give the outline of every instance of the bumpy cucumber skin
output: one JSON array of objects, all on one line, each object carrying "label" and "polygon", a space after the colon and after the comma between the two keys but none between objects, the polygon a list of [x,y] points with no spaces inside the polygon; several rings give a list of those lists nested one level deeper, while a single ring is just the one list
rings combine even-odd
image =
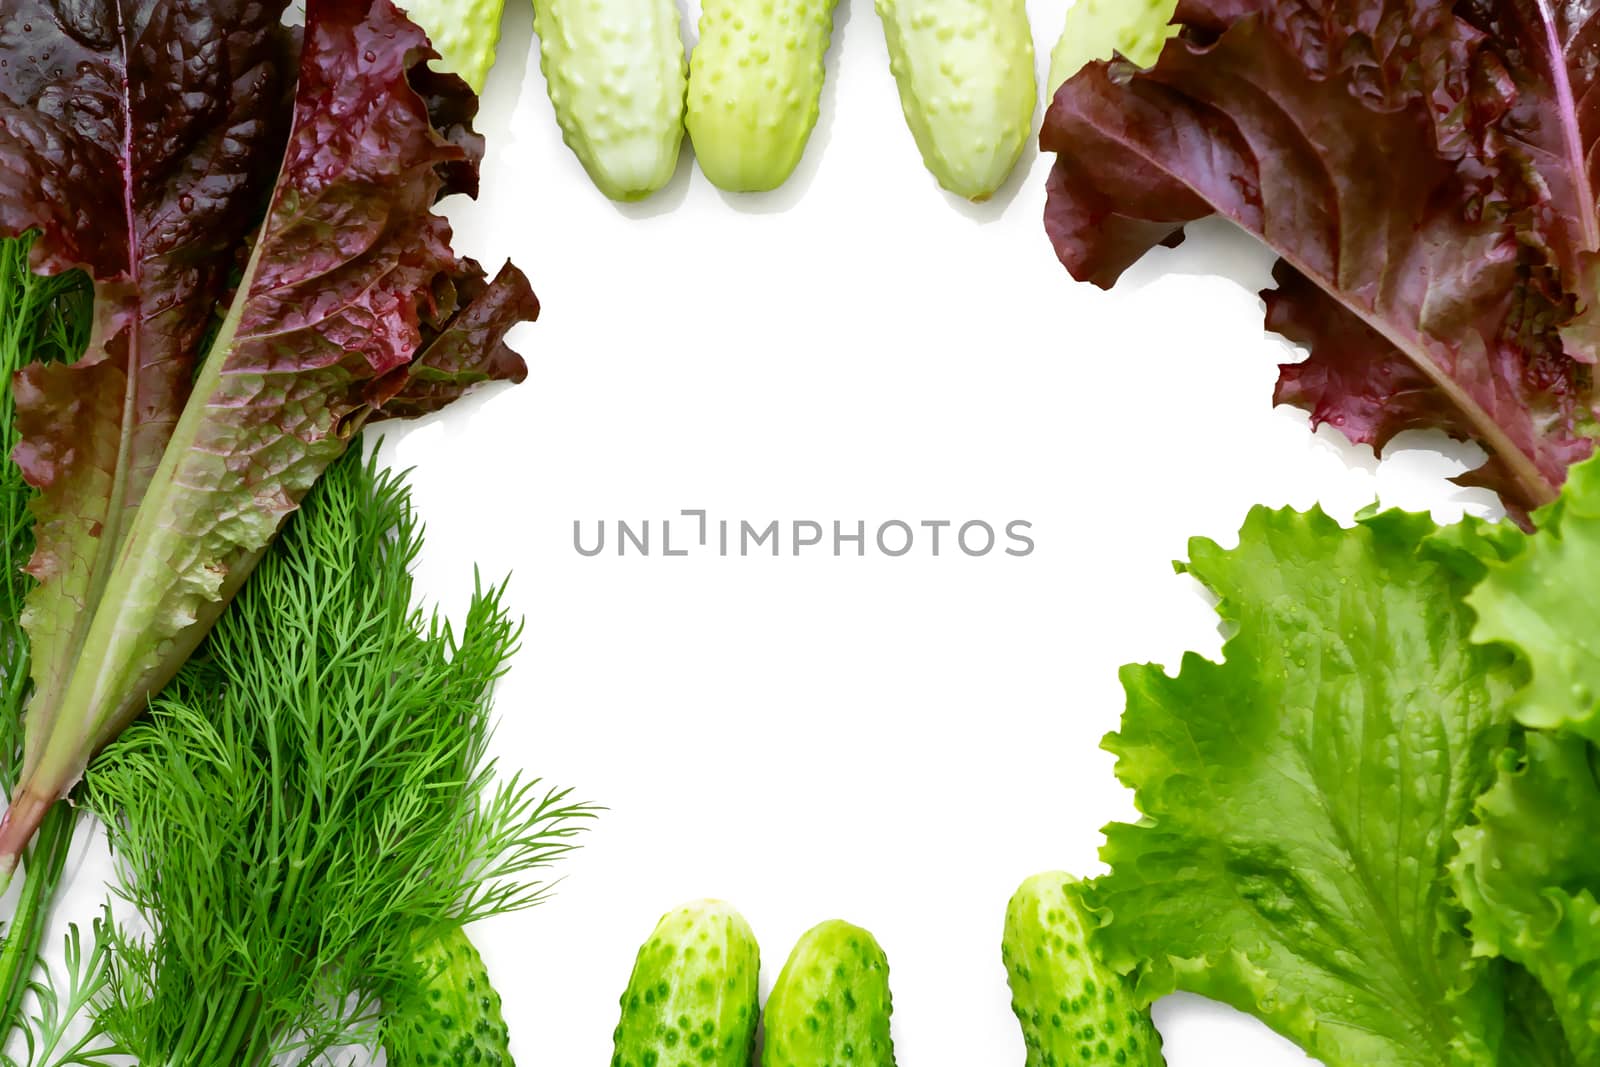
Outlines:
[{"label": "bumpy cucumber skin", "polygon": [[638,201],[665,185],[675,171],[684,129],[683,112],[688,67],[679,28],[679,12],[674,0],[534,0],[535,29],[540,41],[541,66],[562,135],[602,194],[617,201]]},{"label": "bumpy cucumber skin", "polygon": [[403,5],[408,16],[429,34],[433,46],[441,55],[435,66],[459,74],[475,92],[482,92],[489,71],[495,60],[504,0],[407,0]]},{"label": "bumpy cucumber skin", "polygon": [[749,1067],[758,1016],[759,947],[747,921],[729,905],[716,901],[697,901],[665,914],[638,954],[627,988],[621,999],[621,1017],[614,1034],[613,1067]]},{"label": "bumpy cucumber skin", "polygon": [[1153,65],[1165,42],[1177,29],[1169,25],[1178,0],[1075,0],[1067,13],[1061,34],[1052,52],[1047,88],[1051,94],[1089,62],[1110,59],[1117,53],[1142,67]]},{"label": "bumpy cucumber skin", "polygon": [[1013,1009],[1021,1025],[1026,1047],[1026,1067],[1164,1067],[1160,1038],[1146,1010],[1137,1004],[1129,981],[1105,965],[1094,952],[1091,937],[1098,920],[1083,907],[1081,882],[1063,872],[1048,872],[1030,877],[1015,893],[1007,908],[1001,953],[1013,997]]},{"label": "bumpy cucumber skin", "polygon": [[775,983],[765,1008],[765,1040],[761,1067],[895,1067],[890,1023],[892,1010],[887,957],[870,932],[842,921],[832,920],[816,926],[800,939]]},{"label": "bumpy cucumber skin", "polygon": [[819,101],[825,75],[824,57],[831,38],[835,0],[704,0],[699,26],[699,42],[691,54],[686,123],[702,173],[720,189],[737,192],[766,191],[780,186],[796,168],[819,114]]},{"label": "bumpy cucumber skin", "polygon": [[974,201],[986,200],[1006,181],[1031,133],[1037,97],[1032,37],[1024,0],[876,0],[904,114],[927,168],[947,191]]},{"label": "bumpy cucumber skin", "polygon": [[467,1064],[483,1067],[514,1067],[500,997],[491,984],[483,960],[463,930],[456,926],[420,945],[414,958],[417,979],[412,988],[396,998],[389,1011],[384,1040],[389,1067],[450,1067]]}]

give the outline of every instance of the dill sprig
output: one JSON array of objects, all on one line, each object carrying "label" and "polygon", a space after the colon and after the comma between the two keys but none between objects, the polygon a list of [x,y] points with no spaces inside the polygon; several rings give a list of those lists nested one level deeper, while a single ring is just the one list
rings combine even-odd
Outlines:
[{"label": "dill sprig", "polygon": [[[109,916],[94,921],[90,946],[86,954],[78,926],[71,923],[64,938],[62,966],[59,973],[41,960],[37,975],[28,988],[35,994],[35,1005],[23,1028],[27,1058],[20,1063],[36,1067],[116,1067],[121,1049],[105,1040],[103,1029],[90,1019],[94,1003],[101,998],[108,979],[109,943],[102,935],[109,920]],[[7,1055],[0,1061],[11,1067],[17,1067],[20,1062]]]},{"label": "dill sprig", "polygon": [[148,935],[114,927],[111,993],[101,1008],[101,1022],[145,1067],[252,1067],[289,1053],[293,1062],[314,1063],[334,1046],[378,1039],[377,1005],[403,991],[415,940],[431,929],[535,904],[549,887],[530,876],[576,846],[571,838],[592,810],[530,780],[499,781],[485,749],[490,736],[489,695],[519,640],[499,588],[479,585],[460,631],[413,608],[411,570],[422,536],[404,484],[353,451],[329,469],[200,650],[140,720],[93,765],[86,780],[89,802],[106,820],[119,871],[118,889],[151,928]]}]

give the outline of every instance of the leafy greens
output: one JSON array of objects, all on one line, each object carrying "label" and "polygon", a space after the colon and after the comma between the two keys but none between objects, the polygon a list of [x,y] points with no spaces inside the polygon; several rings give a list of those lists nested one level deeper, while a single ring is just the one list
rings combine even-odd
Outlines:
[{"label": "leafy greens", "polygon": [[[1319,514],[1253,511],[1234,550],[1196,540],[1188,569],[1216,593],[1231,634],[1221,664],[1189,656],[1175,679],[1152,667],[1125,669],[1128,703],[1121,729],[1106,740],[1145,820],[1110,827],[1095,899],[1112,917],[1103,943],[1149,998],[1178,987],[1220,998],[1254,1014],[1335,1067],[1496,1063],[1553,1066],[1600,1063],[1600,876],[1592,845],[1600,826],[1600,654],[1589,622],[1600,565],[1600,463],[1587,462],[1597,430],[1592,366],[1600,352],[1600,144],[1600,2],[1382,0],[1356,6],[1329,1],[1179,0],[1170,41],[1135,58],[1091,62],[1058,89],[1040,138],[1055,155],[1044,222],[1060,258],[1075,277],[1108,287],[1152,246],[1179,242],[1187,222],[1216,213],[1248,230],[1278,254],[1265,323],[1309,350],[1305,362],[1281,367],[1277,397],[1377,448],[1407,428],[1436,428],[1481,442],[1491,458],[1471,479],[1499,490],[1519,526],[1468,520],[1446,529],[1402,513],[1370,515],[1346,531]],[[1154,37],[1129,7],[1127,37]]]},{"label": "leafy greens", "polygon": [[1570,488],[1554,504],[1538,513],[1539,535],[1516,539],[1487,563],[1484,578],[1467,599],[1479,618],[1473,637],[1482,642],[1500,642],[1515,647],[1531,668],[1528,685],[1517,693],[1512,711],[1523,724],[1534,728],[1571,730],[1600,743],[1600,641],[1585,621],[1594,604],[1595,575],[1600,575],[1600,465],[1585,463],[1572,468]]},{"label": "leafy greens", "polygon": [[1455,888],[1470,910],[1477,951],[1516,960],[1536,976],[1549,992],[1571,1046],[1583,1063],[1600,1062],[1600,862],[1593,846],[1600,823],[1600,700],[1594,690],[1600,676],[1590,621],[1600,570],[1600,465],[1593,461],[1574,467],[1562,497],[1536,514],[1540,530],[1488,559],[1483,579],[1467,599],[1479,618],[1473,638],[1514,649],[1528,668],[1528,680],[1510,705],[1513,715],[1530,730],[1522,750],[1502,758],[1496,783],[1477,803],[1475,824],[1460,831],[1461,853],[1453,868]]},{"label": "leafy greens", "polygon": [[1600,1063],[1600,905],[1600,864],[1593,842],[1600,825],[1600,785],[1596,779],[1594,746],[1574,735],[1529,733],[1523,752],[1505,754],[1496,783],[1477,803],[1475,824],[1460,831],[1461,852],[1454,865],[1455,888],[1471,913],[1475,945],[1480,954],[1504,956],[1525,966],[1548,991],[1577,1063]]},{"label": "leafy greens", "polygon": [[400,1000],[414,978],[417,939],[488,915],[536,904],[547,888],[529,876],[569,851],[589,808],[516,777],[500,784],[485,751],[490,732],[489,694],[518,640],[497,588],[480,588],[458,630],[413,608],[411,570],[422,536],[405,487],[352,450],[331,466],[197,653],[137,721],[94,764],[85,780],[89,805],[106,820],[124,895],[153,933],[118,927],[112,935],[112,990],[99,1021],[138,1061],[183,1067],[258,1066],[287,1051],[310,1063],[332,1046],[377,1038],[377,1004]]},{"label": "leafy greens", "polygon": [[1395,512],[1379,515],[1346,532],[1324,515],[1257,509],[1250,514],[1234,551],[1196,539],[1186,568],[1218,596],[1220,614],[1237,629],[1218,664],[1190,654],[1175,678],[1152,666],[1124,668],[1128,705],[1120,731],[1106,740],[1146,822],[1109,827],[1103,856],[1113,870],[1093,888],[1092,900],[1115,916],[1101,941],[1120,970],[1150,959],[1139,986],[1150,997],[1183,987],[1249,1010],[1333,1067],[1494,1063],[1504,1023],[1499,976],[1475,958],[1441,873],[1455,849],[1454,833],[1488,784],[1511,727],[1502,706],[1514,683],[1509,655],[1470,644],[1471,615],[1459,599],[1469,585],[1456,571],[1420,551],[1431,523]]},{"label": "leafy greens", "polygon": [[1538,0],[1390,0],[1354,7],[1334,1],[1182,0],[1174,18],[1181,31],[1147,71],[1121,59],[1090,64],[1059,88],[1043,123],[1041,147],[1056,154],[1044,221],[1057,253],[1074,277],[1108,287],[1150,247],[1180,241],[1185,223],[1215,213],[1250,231],[1280,255],[1267,301],[1267,325],[1310,349],[1305,363],[1283,366],[1276,397],[1378,449],[1402,429],[1437,428],[1482,442],[1491,459],[1471,478],[1499,490],[1516,512],[1553,500],[1570,463],[1589,454],[1595,429],[1592,365],[1597,354],[1595,258],[1600,242],[1594,163],[1600,123],[1600,5],[1589,0],[1557,5]]},{"label": "leafy greens", "polygon": [[0,235],[39,229],[32,263],[47,274],[82,265],[95,282],[95,324],[86,355],[75,364],[26,367],[16,383],[20,469],[40,492],[25,625],[34,650],[24,764],[0,833],[0,869],[10,870],[49,806],[79,778],[91,754],[115,736],[192,652],[316,478],[370,418],[432,411],[483,379],[521,379],[524,365],[501,341],[508,328],[538,311],[525,279],[509,264],[494,279],[449,248],[450,228],[431,206],[449,192],[474,193],[482,142],[470,128],[477,100],[457,76],[429,71],[427,38],[386,0],[309,0],[302,39],[281,24],[285,0],[124,0],[94,5],[28,0],[8,7],[0,40]]},{"label": "leafy greens", "polygon": [[1175,678],[1149,666],[1124,668],[1128,702],[1121,729],[1106,739],[1145,819],[1109,827],[1103,856],[1113,869],[1093,885],[1092,900],[1111,916],[1102,941],[1115,967],[1134,973],[1146,998],[1185,988],[1248,1010],[1333,1067],[1469,1064],[1586,1065],[1600,1062],[1600,875],[1592,843],[1600,829],[1600,751],[1593,742],[1596,700],[1589,633],[1600,548],[1600,458],[1575,466],[1556,502],[1534,513],[1539,532],[1472,519],[1441,529],[1425,517],[1386,511],[1344,530],[1320,513],[1254,510],[1233,550],[1194,540],[1187,569],[1215,593],[1231,634],[1220,664],[1190,654]]},{"label": "leafy greens", "polygon": [[[97,932],[91,950],[84,954],[76,925],[65,935],[65,972],[54,972],[39,959],[53,899],[62,880],[76,829],[86,818],[67,805],[57,805],[46,817],[24,860],[27,872],[0,949],[0,1046],[17,1030],[25,1040],[24,1059],[0,1052],[0,1062],[9,1067],[104,1067],[109,1049],[100,1027],[78,1025],[84,1009],[102,992],[107,975],[108,953]],[[81,271],[45,277],[31,272],[28,265],[30,239],[0,239],[0,450],[7,453],[17,444],[17,419],[11,383],[20,368],[38,363],[72,363],[86,347],[92,314],[90,286]],[[34,547],[30,503],[36,493],[12,462],[0,462],[0,547],[5,569],[0,582],[0,786],[13,787],[23,751],[22,712],[29,689],[29,644],[21,623],[24,601],[33,581],[22,567]]]}]

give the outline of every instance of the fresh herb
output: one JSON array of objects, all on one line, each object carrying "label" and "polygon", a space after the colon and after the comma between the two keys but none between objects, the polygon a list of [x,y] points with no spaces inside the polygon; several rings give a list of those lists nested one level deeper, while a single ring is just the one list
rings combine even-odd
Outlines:
[{"label": "fresh herb", "polygon": [[63,941],[63,966],[60,974],[41,961],[38,976],[28,985],[36,1005],[23,1024],[26,1058],[19,1060],[4,1054],[0,1060],[7,1067],[116,1067],[123,1050],[106,1038],[104,1029],[92,1010],[105,994],[109,980],[110,946],[105,934],[109,917],[94,922],[90,948],[86,954],[77,924],[70,925]]},{"label": "fresh herb", "polygon": [[1185,223],[1214,213],[1235,222],[1279,254],[1265,314],[1268,326],[1310,349],[1306,362],[1283,367],[1276,397],[1376,449],[1407,428],[1437,428],[1481,443],[1491,458],[1471,479],[1496,489],[1519,512],[1553,500],[1570,463],[1589,454],[1595,426],[1592,365],[1597,347],[1595,254],[1600,251],[1593,104],[1600,65],[1600,7],[1511,0],[1389,5],[1358,12],[1335,0],[1287,4],[1258,0],[1196,0],[1178,5],[1181,34],[1147,71],[1126,60],[1090,63],[1057,91],[1041,132],[1042,149],[1055,153],[1045,223],[1058,255],[1075,277],[1108,287],[1151,247],[1180,241]]},{"label": "fresh herb", "polygon": [[[431,208],[446,193],[475,192],[482,142],[470,129],[477,99],[457,76],[429,71],[427,38],[386,0],[309,0],[302,37],[281,24],[285,1],[71,6],[28,0],[7,10],[8,33],[0,38],[0,235],[38,228],[32,263],[45,274],[84,264],[95,284],[95,331],[83,360],[25,367],[18,382],[19,466],[40,494],[25,625],[31,640],[33,691],[27,706],[25,760],[0,832],[0,872],[13,866],[47,810],[79,777],[92,754],[120,732],[193,651],[301,498],[362,424],[379,415],[432,411],[480,380],[521,378],[523,363],[500,339],[537,309],[525,279],[509,265],[491,282],[476,263],[451,252],[449,224]],[[230,288],[236,292],[218,326],[213,313]]]},{"label": "fresh herb", "polygon": [[549,887],[529,877],[567,852],[589,808],[525,779],[497,784],[495,764],[484,755],[490,735],[489,694],[518,641],[499,588],[479,587],[459,630],[414,608],[410,568],[421,546],[420,530],[404,485],[352,450],[330,468],[200,650],[152,703],[151,710],[100,757],[86,779],[89,804],[104,818],[119,865],[118,889],[154,933],[113,929],[112,991],[99,1016],[109,1032],[141,1062],[177,1067],[256,1066],[286,1051],[309,1063],[334,1045],[381,1039],[380,1004],[403,1003],[417,980],[414,946],[442,928],[538,903]]},{"label": "fresh herb", "polygon": [[[584,808],[531,783],[497,786],[484,750],[488,735],[487,692],[516,641],[495,589],[481,590],[458,641],[443,623],[427,623],[411,606],[409,568],[421,538],[403,487],[352,452],[334,467],[203,649],[173,683],[153,719],[105,757],[95,775],[95,800],[110,822],[127,893],[157,933],[149,940],[101,921],[86,949],[75,926],[66,937],[66,968],[58,975],[36,959],[78,814],[65,804],[55,805],[25,861],[26,880],[0,959],[9,1020],[26,1042],[19,1063],[35,1067],[103,1067],[123,1045],[161,1063],[248,1063],[263,1050],[295,1044],[304,1052],[377,1032],[379,1003],[412,1003],[420,977],[402,956],[426,931],[461,939],[460,922],[534,902],[544,890],[528,873],[563,854]],[[84,275],[38,276],[29,270],[27,240],[0,240],[0,372],[74,360],[87,342],[91,293]],[[27,642],[19,616],[32,579],[20,567],[32,549],[30,501],[37,495],[12,464],[3,464],[0,486],[13,579],[0,587],[0,768],[14,776],[21,752],[20,718],[28,687]],[[439,352],[445,372],[461,364],[493,301],[479,304]],[[240,950],[271,941],[277,955],[219,952],[217,943],[188,958],[213,964],[197,976],[171,963],[212,933]],[[11,389],[0,388],[0,446],[17,441]],[[164,1009],[193,1024],[194,1048],[183,1047],[162,1025]],[[317,892],[294,890],[289,870],[315,875]],[[260,914],[264,902],[302,909],[288,919]],[[235,863],[219,869],[205,859],[220,846]],[[241,746],[226,753],[210,747],[225,736]],[[183,862],[195,864],[187,884],[174,880]],[[426,407],[429,395],[420,387],[407,402]],[[205,995],[167,1000],[183,987]],[[284,667],[294,661],[305,669],[290,679]],[[261,825],[238,821],[253,811]],[[298,701],[299,715],[278,706]]]}]

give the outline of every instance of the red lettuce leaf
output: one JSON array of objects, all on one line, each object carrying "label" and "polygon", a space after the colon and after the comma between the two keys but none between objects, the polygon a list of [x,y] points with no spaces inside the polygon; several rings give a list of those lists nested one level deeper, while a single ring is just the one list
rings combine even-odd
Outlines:
[{"label": "red lettuce leaf", "polygon": [[490,283],[473,260],[464,260],[469,270],[456,279],[457,300],[464,308],[441,328],[430,332],[416,358],[398,376],[391,375],[377,381],[372,400],[378,407],[376,417],[414,417],[437,411],[477,384],[489,380],[523,381],[527,371],[520,357],[505,344],[504,335],[517,323],[536,319],[540,304],[524,274],[507,262]]},{"label": "red lettuce leaf", "polygon": [[[502,343],[506,329],[537,310],[525,279],[509,264],[492,283],[474,261],[453,254],[449,224],[432,209],[442,195],[475,191],[483,141],[470,129],[477,99],[459,78],[430,71],[428,39],[387,0],[310,0],[292,99],[260,89],[280,77],[264,59],[294,42],[276,23],[283,7],[148,1],[111,12],[137,36],[125,53],[117,35],[98,29],[107,86],[105,109],[125,136],[148,103],[154,125],[134,138],[174,146],[142,177],[146,148],[118,157],[123,140],[89,140],[106,164],[92,175],[35,181],[36,207],[0,219],[8,228],[44,227],[46,270],[81,262],[99,220],[72,227],[71,181],[105,197],[104,182],[128,173],[131,187],[163,190],[151,211],[133,210],[134,229],[158,243],[199,213],[209,227],[176,244],[158,272],[141,260],[99,288],[104,323],[183,322],[160,333],[163,388],[149,398],[128,386],[155,351],[141,333],[120,346],[107,326],[84,365],[32,372],[17,384],[24,438],[17,457],[41,490],[38,585],[26,621],[42,666],[36,668],[22,778],[0,830],[0,865],[20,853],[44,809],[78,779],[89,757],[125,725],[193,650],[305,492],[366,421],[380,413],[411,414],[437,409],[477,380],[523,377],[522,361]],[[183,123],[183,108],[206,95],[186,80],[200,59],[223,70],[205,87],[248,85],[238,124]],[[243,262],[243,274],[198,373],[196,352],[227,278]],[[55,156],[16,149],[18,124],[8,112],[0,129],[0,166]],[[53,132],[64,145],[82,123],[65,95]],[[62,40],[84,38],[64,15],[40,8],[36,26],[52,20]],[[28,86],[48,81],[36,72],[15,79],[18,114],[27,110]],[[135,70],[133,55],[167,55],[167,66]],[[249,171],[223,165],[241,152]],[[98,278],[117,265],[89,261]],[[225,220],[208,213],[226,201]]]},{"label": "red lettuce leaf", "polygon": [[36,693],[60,693],[81,649],[91,606],[187,399],[197,351],[223,294],[236,250],[261,216],[287,135],[296,37],[280,23],[285,3],[241,0],[135,5],[22,2],[0,14],[0,234],[39,230],[32,249],[34,267],[50,274],[83,265],[95,280],[95,327],[87,354],[75,365],[32,365],[15,384],[21,443],[14,458],[41,493],[34,505],[38,548],[28,570],[41,582],[28,606]]},{"label": "red lettuce leaf", "polygon": [[[1187,221],[1218,213],[1253,233],[1280,255],[1277,292],[1268,294],[1268,324],[1309,347],[1307,362],[1284,368],[1277,395],[1378,449],[1405,428],[1432,427],[1482,442],[1491,460],[1471,478],[1500,490],[1515,511],[1551,500],[1569,464],[1590,452],[1593,420],[1587,307],[1578,297],[1592,253],[1594,92],[1577,74],[1593,68],[1594,20],[1580,3],[1556,17],[1535,0],[1491,0],[1457,9],[1434,0],[1383,0],[1352,5],[1332,0],[1184,0],[1175,19],[1185,28],[1148,72],[1121,61],[1093,64],[1061,87],[1045,118],[1040,145],[1058,155],[1050,179],[1045,228],[1072,275],[1106,287],[1153,245],[1177,241]],[[1549,71],[1571,65],[1573,93],[1552,90]]]},{"label": "red lettuce leaf", "polygon": [[1564,272],[1575,272],[1581,260],[1600,248],[1600,208],[1595,195],[1595,138],[1600,132],[1600,93],[1595,82],[1600,65],[1600,2],[1585,0],[1554,4],[1545,0],[1469,0],[1459,6],[1459,15],[1486,34],[1501,62],[1499,74],[1512,89],[1503,95],[1504,112],[1489,131],[1488,150],[1504,161],[1513,178],[1521,177],[1533,208],[1530,231]]}]

